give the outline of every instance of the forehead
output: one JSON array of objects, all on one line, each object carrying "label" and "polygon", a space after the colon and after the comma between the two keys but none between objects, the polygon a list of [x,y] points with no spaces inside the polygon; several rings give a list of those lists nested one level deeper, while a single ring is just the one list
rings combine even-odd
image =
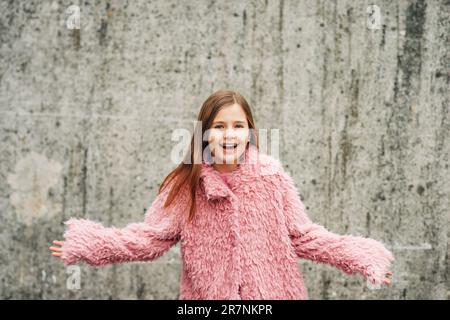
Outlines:
[{"label": "forehead", "polygon": [[219,111],[214,119],[214,122],[223,121],[223,122],[234,121],[241,121],[246,122],[247,118],[245,113],[242,107],[238,104],[234,104],[229,106],[224,107]]}]

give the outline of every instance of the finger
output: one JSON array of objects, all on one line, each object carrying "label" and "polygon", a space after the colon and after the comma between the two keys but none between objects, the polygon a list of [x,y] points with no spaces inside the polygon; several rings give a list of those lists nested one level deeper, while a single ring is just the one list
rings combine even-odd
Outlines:
[{"label": "finger", "polygon": [[54,256],[59,257],[63,254],[59,253],[55,253],[57,252],[51,254]]},{"label": "finger", "polygon": [[63,242],[62,241],[54,240],[53,243],[57,245],[62,246],[63,244]]},{"label": "finger", "polygon": [[62,249],[57,247],[50,247],[50,250],[60,252],[62,252]]}]

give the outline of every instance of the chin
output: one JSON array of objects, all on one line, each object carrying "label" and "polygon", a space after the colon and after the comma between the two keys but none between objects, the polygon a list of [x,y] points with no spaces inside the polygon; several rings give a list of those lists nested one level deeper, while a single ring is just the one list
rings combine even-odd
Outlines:
[{"label": "chin", "polygon": [[217,157],[215,157],[215,160],[216,164],[232,164],[236,163],[239,157],[238,157],[235,155],[220,155]]}]

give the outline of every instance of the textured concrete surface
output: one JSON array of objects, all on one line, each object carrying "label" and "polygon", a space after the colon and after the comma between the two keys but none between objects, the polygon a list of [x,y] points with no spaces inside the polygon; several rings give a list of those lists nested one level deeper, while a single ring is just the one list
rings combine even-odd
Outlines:
[{"label": "textured concrete surface", "polygon": [[[177,299],[181,266],[178,246],[155,262],[126,264],[95,268],[84,265],[69,270],[47,251],[51,240],[62,238],[63,222],[70,217],[84,217],[119,227],[142,219],[144,210],[149,206],[163,177],[176,165],[170,162],[171,133],[174,128],[191,128],[203,100],[218,88],[238,89],[252,104],[258,127],[280,129],[280,157],[285,167],[294,177],[311,218],[337,233],[369,236],[384,242],[396,255],[392,287],[372,288],[359,276],[348,276],[329,266],[300,261],[311,299],[450,299],[449,270],[450,128],[449,99],[450,67],[450,4],[447,0],[415,1],[268,0],[264,1],[139,1],[0,1],[0,299],[146,298]],[[76,22],[74,4],[80,6],[80,29],[70,29]]]}]

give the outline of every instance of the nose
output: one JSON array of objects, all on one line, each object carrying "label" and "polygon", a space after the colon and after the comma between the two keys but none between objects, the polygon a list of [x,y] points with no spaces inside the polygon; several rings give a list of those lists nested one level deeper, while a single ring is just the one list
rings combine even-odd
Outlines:
[{"label": "nose", "polygon": [[234,128],[229,128],[225,130],[224,137],[226,139],[231,139],[235,137],[236,131],[235,132]]}]

